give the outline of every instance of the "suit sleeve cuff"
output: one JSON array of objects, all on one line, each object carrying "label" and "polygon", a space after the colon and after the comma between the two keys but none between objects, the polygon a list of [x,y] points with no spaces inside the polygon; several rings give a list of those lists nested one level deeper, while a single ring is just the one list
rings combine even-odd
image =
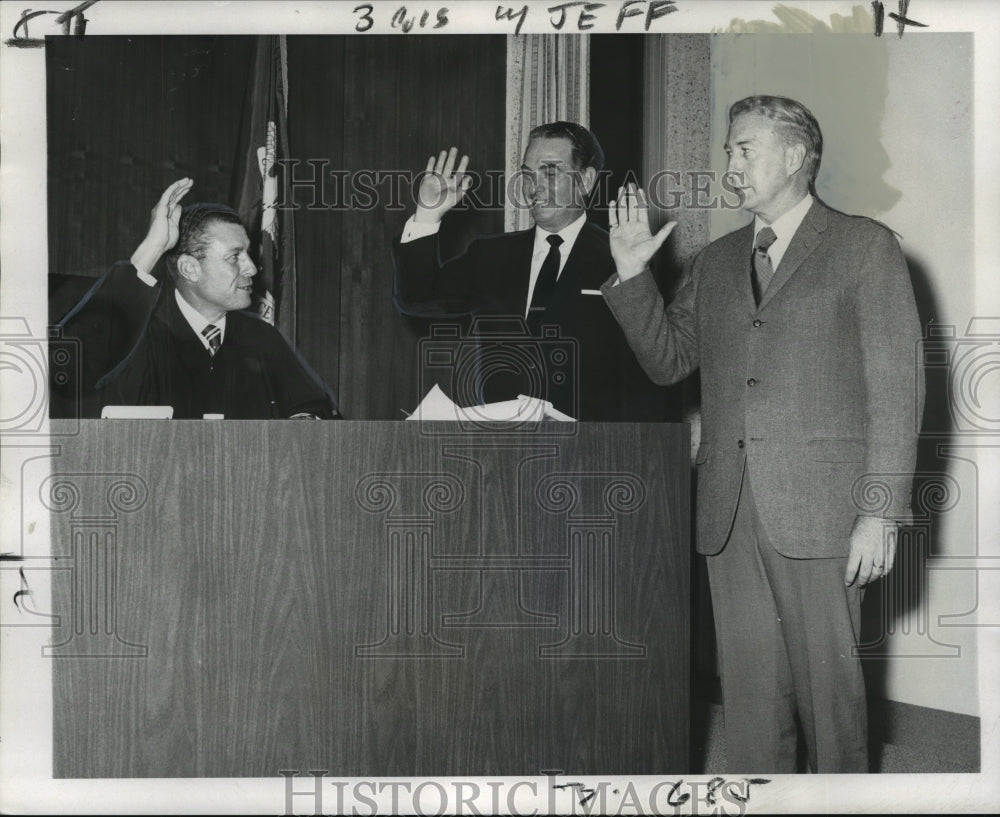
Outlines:
[{"label": "suit sleeve cuff", "polygon": [[625,281],[621,280],[617,273],[612,274],[600,288],[606,298],[613,299],[623,298],[639,293],[641,298],[651,295],[651,288],[659,292],[648,266],[643,272]]}]

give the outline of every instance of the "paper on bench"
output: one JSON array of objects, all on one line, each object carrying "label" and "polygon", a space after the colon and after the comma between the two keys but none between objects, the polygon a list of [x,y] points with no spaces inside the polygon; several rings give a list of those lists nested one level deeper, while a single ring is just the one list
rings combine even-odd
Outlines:
[{"label": "paper on bench", "polygon": [[408,419],[428,421],[511,422],[536,422],[546,418],[573,422],[572,418],[554,409],[550,403],[539,398],[520,396],[514,400],[500,402],[463,408],[454,403],[436,383]]}]

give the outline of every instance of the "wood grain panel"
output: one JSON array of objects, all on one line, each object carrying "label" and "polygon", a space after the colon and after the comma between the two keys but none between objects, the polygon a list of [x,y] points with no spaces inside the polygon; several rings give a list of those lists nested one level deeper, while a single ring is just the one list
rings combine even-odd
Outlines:
[{"label": "wood grain panel", "polygon": [[[326,769],[338,776],[532,775],[555,769],[574,774],[683,772],[688,762],[688,595],[689,557],[687,427],[676,425],[577,425],[575,435],[428,435],[411,423],[128,422],[86,421],[53,462],[53,482],[73,485],[77,502],[50,497],[54,551],[65,560],[52,589],[60,624],[54,634],[54,765],[56,777],[268,777],[284,769]],[[444,455],[472,442],[487,471],[493,458],[512,472],[517,508],[501,515],[467,461]],[[115,544],[114,570],[90,571],[95,559],[73,547],[74,537],[96,533]],[[479,531],[487,517],[493,540],[510,546],[491,550],[451,541]],[[93,601],[112,576],[113,627],[93,611]],[[132,500],[113,499],[115,483],[132,485]],[[518,471],[509,454],[514,444],[527,458]],[[556,450],[555,456],[529,460],[532,449]],[[582,547],[607,558],[573,559]],[[631,480],[634,492],[609,487]],[[145,657],[125,654],[144,646]]]},{"label": "wood grain panel", "polygon": [[99,276],[116,260],[129,257],[147,230],[150,210],[166,185],[185,175],[196,180],[189,201],[227,201],[241,120],[243,94],[249,72],[252,38],[220,36],[140,37],[105,36],[96,38],[53,38],[46,48],[49,219],[48,232],[50,273]]},{"label": "wood grain panel", "polygon": [[[417,173],[425,168],[428,156],[454,145],[470,155],[470,167],[481,173],[504,166],[505,38],[497,36],[470,36],[439,38],[349,37],[346,47],[343,114],[343,169],[353,171]],[[376,186],[380,194],[375,207],[358,207],[341,214],[342,237],[340,322],[343,365],[339,382],[342,409],[348,418],[402,420],[401,408],[411,412],[426,390],[419,382],[418,339],[427,333],[428,322],[398,316],[391,304],[393,269],[390,248],[414,208],[412,189],[408,183],[402,188],[402,207],[391,207],[389,183]],[[503,231],[503,207],[492,210],[453,212],[442,226],[442,242],[445,258],[460,252],[476,234]]]},{"label": "wood grain panel", "polygon": [[291,156],[297,160],[295,179],[316,181],[314,185],[303,184],[294,188],[297,275],[299,296],[297,304],[297,342],[299,349],[321,377],[337,391],[340,369],[340,277],[343,227],[342,212],[347,203],[343,187],[332,174],[343,169],[343,150],[345,82],[345,48],[348,38],[324,36],[287,37],[289,82],[288,121]]}]

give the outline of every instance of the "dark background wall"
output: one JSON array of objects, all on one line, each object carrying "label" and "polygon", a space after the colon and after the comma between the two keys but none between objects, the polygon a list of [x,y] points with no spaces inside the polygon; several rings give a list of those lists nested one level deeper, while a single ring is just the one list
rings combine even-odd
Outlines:
[{"label": "dark background wall", "polygon": [[[307,208],[314,197],[311,188],[296,189],[296,220],[299,273],[299,345],[305,356],[339,391],[342,409],[348,418],[399,419],[419,401],[417,341],[426,330],[425,322],[400,317],[391,306],[392,274],[391,245],[413,210],[411,185],[391,182],[394,171],[419,172],[430,155],[452,145],[469,154],[473,170],[504,169],[505,38],[472,36],[439,38],[359,37],[289,38],[289,128],[295,156],[329,162],[328,168],[349,172],[356,181],[347,192],[337,179],[326,191],[326,201],[340,209]],[[469,207],[445,220],[442,237],[445,253],[459,252],[476,233],[503,231],[503,210]],[[380,194],[375,202],[363,187],[374,187]],[[379,185],[375,172],[391,177]],[[355,174],[371,171],[370,182]],[[348,210],[343,207],[349,197],[356,199]]]},{"label": "dark background wall", "polygon": [[[608,193],[614,197],[618,187],[626,182],[629,170],[638,177],[641,164],[643,132],[643,73],[644,37],[627,35],[592,35],[590,39],[591,70],[590,77],[590,125],[601,143],[606,155],[606,169],[609,174],[608,181],[600,187],[601,194],[595,203],[595,207],[607,207]],[[590,214],[603,227],[607,228],[607,218],[603,212]]]},{"label": "dark background wall", "polygon": [[147,230],[150,210],[164,187],[187,174],[196,180],[195,194],[202,200],[227,201],[239,134],[243,89],[249,75],[252,39],[233,37],[102,37],[91,40],[52,38],[46,49],[47,66],[49,245],[50,272],[98,277],[114,260],[128,257]]}]

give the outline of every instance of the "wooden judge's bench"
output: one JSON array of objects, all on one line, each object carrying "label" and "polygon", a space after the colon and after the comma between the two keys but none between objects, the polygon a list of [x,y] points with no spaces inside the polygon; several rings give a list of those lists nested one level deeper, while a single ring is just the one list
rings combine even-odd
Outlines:
[{"label": "wooden judge's bench", "polygon": [[335,776],[454,776],[566,774],[662,774],[688,771],[690,514],[687,425],[546,423],[507,427],[405,422],[92,421],[52,421],[57,452],[40,492],[52,518],[54,626],[49,655],[54,677],[54,776],[61,778],[170,777],[274,777],[282,770],[323,770]]}]

